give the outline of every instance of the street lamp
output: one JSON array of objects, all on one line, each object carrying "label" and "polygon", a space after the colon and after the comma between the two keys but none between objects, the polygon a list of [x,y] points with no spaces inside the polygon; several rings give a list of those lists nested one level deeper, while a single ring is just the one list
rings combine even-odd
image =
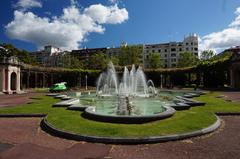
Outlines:
[{"label": "street lamp", "polygon": [[87,78],[88,78],[86,74],[85,76],[85,81],[86,83],[85,90],[89,89],[87,87]]}]

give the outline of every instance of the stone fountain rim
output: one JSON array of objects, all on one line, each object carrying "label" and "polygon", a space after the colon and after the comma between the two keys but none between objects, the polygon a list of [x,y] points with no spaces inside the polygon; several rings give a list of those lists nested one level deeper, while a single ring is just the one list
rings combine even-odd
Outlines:
[{"label": "stone fountain rim", "polygon": [[173,115],[176,111],[175,109],[169,106],[163,106],[165,109],[166,110],[157,114],[149,115],[134,116],[118,115],[116,116],[103,114],[95,113],[93,110],[94,107],[88,107],[84,110],[83,117],[85,117],[85,118],[97,121],[100,121],[112,123],[119,123],[130,124],[134,124],[145,123],[153,121],[167,118]]}]

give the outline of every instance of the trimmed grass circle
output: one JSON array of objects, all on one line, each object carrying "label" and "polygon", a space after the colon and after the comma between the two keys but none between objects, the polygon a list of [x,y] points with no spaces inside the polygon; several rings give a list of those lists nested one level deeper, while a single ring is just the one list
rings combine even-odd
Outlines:
[{"label": "trimmed grass circle", "polygon": [[27,104],[11,108],[0,109],[0,114],[28,114],[41,113],[48,114],[47,121],[56,128],[60,130],[66,131],[72,133],[83,135],[95,136],[108,137],[143,137],[158,136],[175,134],[186,133],[198,130],[207,127],[212,124],[216,121],[215,112],[240,112],[240,104],[231,102],[224,101],[223,99],[218,99],[214,97],[220,94],[216,93],[210,93],[194,99],[207,103],[206,105],[201,107],[193,107],[189,110],[181,111],[176,112],[172,117],[167,119],[141,124],[123,124],[111,123],[99,122],[86,119],[81,116],[82,112],[69,110],[66,110],[66,108],[53,108],[52,105],[53,104],[60,101],[60,100],[45,96],[37,96],[41,99],[35,99],[32,104]]}]

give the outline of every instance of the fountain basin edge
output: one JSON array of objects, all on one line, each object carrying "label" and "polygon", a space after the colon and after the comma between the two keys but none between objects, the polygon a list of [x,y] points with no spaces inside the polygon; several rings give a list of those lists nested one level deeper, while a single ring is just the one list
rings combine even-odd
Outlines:
[{"label": "fountain basin edge", "polygon": [[166,110],[160,113],[155,114],[151,115],[134,116],[120,115],[115,116],[111,115],[107,115],[95,113],[93,110],[93,107],[87,107],[82,115],[82,117],[93,120],[97,121],[115,123],[132,124],[139,124],[153,121],[158,120],[164,119],[172,116],[176,111],[174,108],[166,106],[163,106]]}]

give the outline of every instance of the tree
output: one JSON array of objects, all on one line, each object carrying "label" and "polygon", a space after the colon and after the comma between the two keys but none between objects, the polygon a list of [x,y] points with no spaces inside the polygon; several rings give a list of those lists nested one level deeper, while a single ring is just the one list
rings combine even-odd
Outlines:
[{"label": "tree", "polygon": [[159,53],[152,53],[150,56],[148,62],[149,60],[150,68],[158,68],[162,67],[162,63],[161,56]]},{"label": "tree", "polygon": [[201,53],[200,58],[203,62],[205,60],[209,60],[214,56],[214,52],[211,50],[206,50],[202,52]]},{"label": "tree", "polygon": [[123,65],[121,66],[135,64],[140,64],[141,57],[142,55],[143,47],[141,46],[125,46],[121,47],[121,52],[119,56],[119,65]]},{"label": "tree", "polygon": [[59,63],[63,66],[61,67],[74,69],[76,68],[77,69],[83,68],[83,63],[81,61],[74,57],[69,54],[65,54],[60,60]]},{"label": "tree", "polygon": [[90,57],[88,63],[88,68],[95,69],[102,69],[106,68],[109,61],[109,59],[105,53],[104,55],[104,53],[100,51]]},{"label": "tree", "polygon": [[108,62],[110,62],[110,61],[115,65],[119,65],[119,58],[116,56],[112,56],[108,58]]},{"label": "tree", "polygon": [[183,52],[185,53],[181,53],[178,61],[177,67],[186,67],[193,66],[198,64],[199,60],[197,56],[190,52]]},{"label": "tree", "polygon": [[24,50],[20,50],[13,46],[14,45],[8,44],[1,44],[0,55],[1,57],[5,56],[6,57],[14,56],[18,57],[18,59],[22,62],[29,64],[36,64],[36,63],[35,59],[31,58],[28,51]]}]

